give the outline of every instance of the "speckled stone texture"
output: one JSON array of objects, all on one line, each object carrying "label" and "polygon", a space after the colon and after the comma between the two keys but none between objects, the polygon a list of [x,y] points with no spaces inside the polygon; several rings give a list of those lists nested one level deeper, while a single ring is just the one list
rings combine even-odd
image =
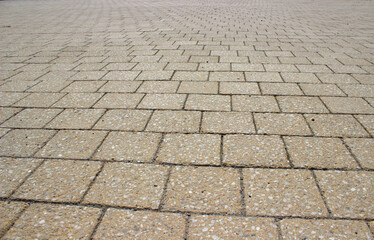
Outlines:
[{"label": "speckled stone texture", "polygon": [[20,1],[2,0],[0,4],[0,239],[303,239],[374,239],[374,2],[366,0],[268,0],[264,1],[252,0],[120,0],[46,0]]}]

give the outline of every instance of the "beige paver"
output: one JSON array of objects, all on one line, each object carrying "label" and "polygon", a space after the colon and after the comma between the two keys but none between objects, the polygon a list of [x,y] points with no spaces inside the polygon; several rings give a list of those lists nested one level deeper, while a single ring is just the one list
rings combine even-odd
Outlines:
[{"label": "beige paver", "polygon": [[59,100],[59,101],[52,105],[52,107],[63,108],[89,108],[93,106],[103,95],[102,93],[69,93]]},{"label": "beige paver", "polygon": [[239,72],[212,72],[209,77],[209,81],[224,81],[228,82],[235,81],[244,81],[244,77],[243,73]]},{"label": "beige paver", "polygon": [[152,212],[146,211],[136,211],[113,209],[108,209],[93,239],[116,238],[125,238],[150,239],[148,238],[157,239],[183,239],[185,231],[185,218],[182,214]]},{"label": "beige paver", "polygon": [[373,137],[374,135],[374,115],[355,115],[355,117],[364,127]]},{"label": "beige paver", "polygon": [[329,115],[325,114],[321,115],[311,114],[307,114],[305,117],[312,129],[314,134],[317,136],[345,137],[368,137],[369,135],[353,117],[349,115]]},{"label": "beige paver", "polygon": [[201,118],[201,112],[195,111],[155,111],[150,120],[147,126],[146,131],[167,132],[172,132],[187,133],[191,132],[193,133],[199,131],[200,122]]},{"label": "beige paver", "polygon": [[310,217],[327,216],[328,213],[313,177],[310,171],[305,170],[271,169],[244,169],[243,171],[245,192],[246,211],[248,215],[260,215],[283,216],[297,216]]},{"label": "beige paver", "polygon": [[99,171],[101,164],[97,162],[71,161],[67,160],[53,160],[44,162],[42,166],[37,169],[15,193],[12,197],[17,198],[36,200],[40,200],[61,202],[79,202],[91,182],[94,178],[96,173]]},{"label": "beige paver", "polygon": [[316,171],[315,173],[322,192],[331,211],[333,216],[337,217],[352,218],[372,218],[374,213],[374,192],[372,187],[374,183],[374,173],[362,171],[361,172],[343,171]]},{"label": "beige paver", "polygon": [[280,227],[283,239],[303,239],[308,238],[317,239],[359,239],[367,239],[371,234],[365,222],[361,221],[337,220],[320,220],[298,219],[285,219],[280,222],[281,227]]},{"label": "beige paver", "polygon": [[255,82],[284,82],[279,74],[279,73],[261,72],[245,72],[245,75],[246,81]]},{"label": "beige paver", "polygon": [[22,212],[28,205],[27,203],[17,202],[6,202],[0,201],[0,234],[3,235],[6,231],[12,224]]},{"label": "beige paver", "polygon": [[93,159],[108,160],[112,160],[123,161],[121,160],[140,162],[151,162],[153,159],[157,150],[158,145],[161,140],[161,134],[153,133],[146,133],[116,132],[111,132],[105,140],[102,145],[97,151]]},{"label": "beige paver", "polygon": [[173,168],[172,170],[166,192],[163,209],[171,211],[178,211],[201,212],[207,213],[211,212],[216,213],[240,213],[241,209],[240,198],[240,178],[238,170],[234,169],[224,168],[198,167],[178,167]]},{"label": "beige paver", "polygon": [[93,107],[96,108],[109,108],[107,109],[116,108],[135,108],[141,100],[143,98],[144,94],[140,94],[122,93],[108,93],[102,97]]},{"label": "beige paver", "polygon": [[126,93],[132,93],[136,91],[141,84],[143,82],[139,81],[109,81],[101,87],[98,91],[99,92]]},{"label": "beige paver", "polygon": [[279,112],[279,108],[275,98],[274,96],[235,96],[235,94],[232,98],[232,107],[234,111],[241,111],[260,112]]},{"label": "beige paver", "polygon": [[164,71],[158,70],[160,71],[153,70],[155,71],[142,71],[138,77],[135,79],[140,80],[150,80],[148,81],[155,80],[170,80],[171,77],[173,73],[173,71]]},{"label": "beige paver", "polygon": [[369,105],[366,101],[361,98],[357,98],[337,97],[321,97],[322,100],[330,110],[333,113],[339,113],[360,114],[373,114],[374,112],[374,108]]},{"label": "beige paver", "polygon": [[288,167],[289,165],[286,155],[286,153],[283,142],[279,136],[257,136],[235,135],[226,135],[223,139],[223,163],[227,165],[234,166],[251,166],[274,167]]},{"label": "beige paver", "polygon": [[26,109],[24,110],[1,125],[1,127],[22,128],[41,128],[51,121],[55,116],[59,114],[62,110],[56,109]]},{"label": "beige paver", "polygon": [[104,113],[106,111],[102,109],[66,109],[48,124],[47,124],[46,128],[59,129],[90,129]]},{"label": "beige paver", "polygon": [[341,140],[337,138],[328,138],[306,137],[285,137],[284,139],[286,144],[290,159],[295,167],[326,168],[345,168],[352,169],[359,168],[355,160],[351,155],[347,148],[343,144]]},{"label": "beige paver", "polygon": [[218,83],[216,82],[197,82],[187,81],[183,81],[178,89],[178,93],[187,93],[206,94],[217,94],[218,92]]},{"label": "beige paver", "polygon": [[257,132],[263,134],[270,134],[291,135],[311,135],[311,132],[307,124],[302,115],[298,114],[283,114],[261,113],[255,113],[254,117],[256,126],[257,128]]},{"label": "beige paver", "polygon": [[231,100],[229,96],[213,95],[190,94],[187,99],[185,106],[185,109],[198,110],[219,111],[230,111],[231,109]]},{"label": "beige paver", "polygon": [[259,88],[257,84],[256,83],[238,82],[220,82],[220,86],[219,91],[221,94],[260,94]]},{"label": "beige paver", "polygon": [[19,108],[11,108],[5,107],[1,107],[0,110],[0,123],[4,122],[5,121],[21,111],[23,110]]},{"label": "beige paver", "polygon": [[42,161],[37,159],[17,158],[0,158],[0,197],[8,197],[22,182]]},{"label": "beige paver", "polygon": [[0,146],[2,146],[0,149],[0,155],[3,156],[29,157],[34,155],[56,132],[52,130],[40,130],[36,129],[32,130],[24,129],[14,129],[8,133],[0,139]]},{"label": "beige paver", "polygon": [[179,83],[177,82],[171,81],[173,82],[167,81],[145,81],[140,87],[137,91],[137,92],[144,93],[175,93],[177,90]]},{"label": "beige paver", "polygon": [[285,82],[305,83],[320,83],[320,82],[316,76],[312,73],[294,73],[282,72],[281,74]]},{"label": "beige paver", "polygon": [[93,128],[95,129],[114,130],[137,131],[142,131],[145,127],[151,115],[151,111],[147,110],[108,110],[96,124]]},{"label": "beige paver", "polygon": [[330,112],[327,109],[318,97],[313,97],[291,96],[277,96],[277,99],[282,112],[299,113],[326,113]]},{"label": "beige paver", "polygon": [[263,94],[270,95],[303,95],[302,91],[300,89],[297,84],[293,83],[260,83],[260,87]]},{"label": "beige paver", "polygon": [[107,82],[104,81],[75,81],[61,91],[63,92],[95,92]]},{"label": "beige paver", "polygon": [[187,96],[184,94],[147,94],[142,100],[138,106],[138,108],[143,109],[182,109],[186,98]]},{"label": "beige paver", "polygon": [[160,148],[160,150],[156,160],[157,162],[161,162],[179,164],[209,165],[220,165],[220,155],[221,137],[218,135],[190,134],[167,134],[164,138]]},{"label": "beige paver", "polygon": [[103,131],[93,131],[71,130],[60,130],[35,156],[39,157],[58,158],[86,159],[90,158],[103,139],[107,133]]},{"label": "beige paver", "polygon": [[334,84],[306,84],[302,83],[299,85],[306,95],[315,96],[345,96],[345,94]]},{"label": "beige paver", "polygon": [[277,227],[273,218],[254,218],[244,217],[222,216],[197,215],[193,215],[190,220],[188,233],[188,237],[192,239],[252,239],[274,239],[278,237]]},{"label": "beige paver", "polygon": [[84,200],[84,203],[91,203],[115,206],[158,209],[163,191],[168,171],[168,166],[150,165],[144,165],[128,163],[107,163],[92,187],[89,191]]},{"label": "beige paver", "polygon": [[368,168],[373,169],[374,167],[374,139],[356,138],[347,138],[343,140],[348,146],[351,150],[354,155],[358,160],[363,168]]},{"label": "beige paver", "polygon": [[56,102],[62,98],[65,94],[63,93],[32,93],[25,98],[12,105],[19,107],[49,107]]},{"label": "beige paver", "polygon": [[172,80],[181,81],[207,81],[209,73],[207,72],[200,72],[180,71],[176,71],[173,76],[172,79]]},{"label": "beige paver", "polygon": [[201,130],[202,132],[213,133],[255,133],[255,130],[251,113],[237,112],[204,112],[203,115]]},{"label": "beige paver", "polygon": [[28,238],[35,239],[39,238],[46,239],[58,239],[62,238],[77,239],[88,239],[96,224],[100,215],[100,209],[96,208],[72,206],[41,204],[34,204],[27,208],[25,212],[21,216],[15,223],[12,228],[8,231],[4,237],[6,239],[23,239]]}]

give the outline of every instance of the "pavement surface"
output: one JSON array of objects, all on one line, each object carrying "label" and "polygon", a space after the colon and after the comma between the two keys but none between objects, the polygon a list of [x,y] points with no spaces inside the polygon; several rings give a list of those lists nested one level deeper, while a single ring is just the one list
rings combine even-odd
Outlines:
[{"label": "pavement surface", "polygon": [[315,239],[373,239],[374,223],[374,1],[360,0],[149,0],[48,0],[44,1],[0,1],[0,8],[0,221],[0,238],[7,239]]}]

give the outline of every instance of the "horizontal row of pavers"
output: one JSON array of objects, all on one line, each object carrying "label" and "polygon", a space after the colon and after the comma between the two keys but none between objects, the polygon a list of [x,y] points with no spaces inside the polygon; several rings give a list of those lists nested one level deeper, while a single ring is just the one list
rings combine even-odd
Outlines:
[{"label": "horizontal row of pavers", "polygon": [[20,96],[35,93],[45,94],[50,93],[58,93],[62,94],[67,93],[125,93],[132,94],[136,92],[137,94],[145,93],[149,94],[153,93],[166,94],[185,94],[189,93],[194,94],[247,95],[302,96],[359,97],[374,98],[374,84],[326,84],[270,82],[227,82],[205,81],[132,81],[80,81],[9,81],[0,86],[0,92],[6,95],[2,98],[12,98],[12,95],[18,94]]},{"label": "horizontal row of pavers", "polygon": [[107,163],[87,161],[59,160],[18,159],[2,158],[2,197],[13,199],[25,199],[39,201],[92,204],[133,208],[188,212],[234,214],[238,215],[261,216],[325,217],[330,217],[360,219],[374,219],[374,192],[372,187],[374,179],[374,171],[342,171],[287,169],[244,168],[239,169],[224,167],[169,166],[154,164],[140,164],[113,162]]},{"label": "horizontal row of pavers", "polygon": [[185,94],[166,94],[152,93],[148,94],[128,93],[54,93],[1,93],[3,102],[0,105],[7,107],[54,108],[86,108],[109,109],[141,109],[164,110],[190,110],[213,111],[267,112],[304,113],[331,113],[354,114],[374,114],[374,98],[342,97],[325,97],[291,96],[229,95]]},{"label": "horizontal row of pavers", "polygon": [[87,159],[109,161],[124,161],[148,163],[152,162],[182,165],[204,165],[219,166],[289,168],[338,169],[374,169],[374,138],[331,138],[286,136],[288,137],[257,135],[238,135],[232,134],[223,136],[216,134],[173,134],[121,132],[63,130],[58,132],[51,130],[19,130],[11,131],[0,139],[0,143],[3,147],[0,151],[0,156],[25,157],[59,158],[72,159]]},{"label": "horizontal row of pavers", "polygon": [[189,215],[177,213],[146,211],[138,211],[110,208],[106,209],[83,206],[45,204],[29,204],[21,202],[0,202],[0,207],[2,219],[0,223],[0,235],[5,234],[4,239],[41,238],[45,239],[56,238],[64,238],[68,236],[73,239],[87,239],[91,237],[97,239],[135,238],[140,239],[160,238],[171,239],[245,239],[253,238],[258,239],[302,239],[306,237],[311,238],[366,239],[370,239],[371,234],[369,226],[374,230],[374,222],[372,221],[367,224],[363,221],[320,219],[285,218],[278,221],[274,218],[210,215],[193,214]]},{"label": "horizontal row of pavers", "polygon": [[374,133],[373,119],[371,115],[327,114],[260,113],[242,112],[206,112],[194,111],[144,110],[114,109],[110,110],[100,109],[54,109],[32,108],[23,109],[13,108],[2,108],[3,114],[1,128],[5,128],[9,129],[13,128],[50,129],[75,129],[86,130],[93,129],[97,130],[138,131],[173,133],[215,133],[226,134],[230,133],[259,134],[312,136],[335,137],[371,137]]}]

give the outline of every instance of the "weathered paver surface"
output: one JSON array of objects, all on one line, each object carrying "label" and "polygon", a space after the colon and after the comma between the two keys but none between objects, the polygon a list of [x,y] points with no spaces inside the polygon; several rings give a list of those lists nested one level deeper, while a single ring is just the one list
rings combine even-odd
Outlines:
[{"label": "weathered paver surface", "polygon": [[262,0],[79,0],[22,0],[18,1],[0,1],[0,238],[7,239],[373,239],[374,223],[374,2],[365,0]]}]

